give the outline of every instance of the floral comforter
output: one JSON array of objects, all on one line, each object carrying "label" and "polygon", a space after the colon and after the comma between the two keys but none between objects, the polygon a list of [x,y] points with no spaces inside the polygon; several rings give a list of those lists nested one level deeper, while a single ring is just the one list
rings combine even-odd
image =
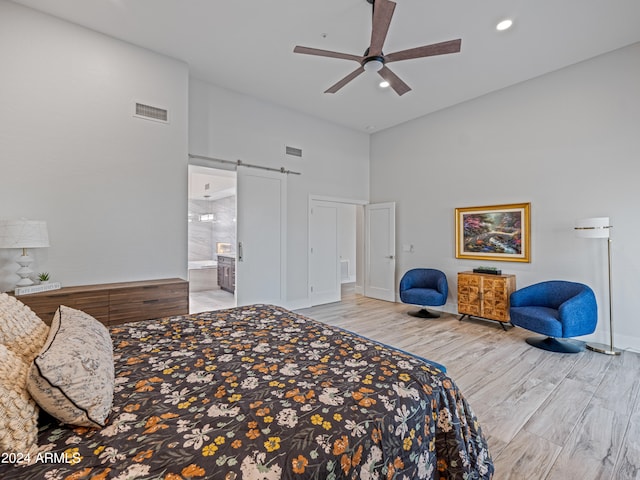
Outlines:
[{"label": "floral comforter", "polygon": [[433,365],[405,353],[272,305],[257,305],[180,317],[172,317],[130,324],[111,329],[115,350],[116,394],[108,425],[102,429],[64,427],[45,417],[39,439],[40,455],[28,465],[0,465],[0,478],[63,480],[90,479],[216,479],[225,480],[328,479],[490,479],[494,468],[477,419],[452,380]]}]

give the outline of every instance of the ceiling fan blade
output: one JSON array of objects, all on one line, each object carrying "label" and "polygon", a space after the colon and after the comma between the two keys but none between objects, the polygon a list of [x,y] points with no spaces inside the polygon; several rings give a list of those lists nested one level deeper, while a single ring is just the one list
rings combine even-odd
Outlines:
[{"label": "ceiling fan blade", "polygon": [[378,73],[383,79],[387,81],[396,93],[400,96],[410,91],[411,89],[410,87],[386,66],[384,66]]},{"label": "ceiling fan blade", "polygon": [[365,71],[362,66],[357,69],[339,81],[324,92],[325,93],[335,93],[347,84]]},{"label": "ceiling fan blade", "polygon": [[327,57],[342,59],[351,60],[355,61],[359,63],[363,60],[362,56],[353,55],[344,53],[336,52],[314,48],[299,46],[294,47],[294,53],[313,55]]},{"label": "ceiling fan blade", "polygon": [[449,41],[418,47],[392,53],[384,56],[385,61],[386,63],[403,60],[454,53],[459,52],[461,47],[461,39],[457,39]]},{"label": "ceiling fan blade", "polygon": [[395,2],[388,0],[375,0],[373,11],[373,17],[371,41],[368,54],[371,56],[381,56],[383,45],[385,41],[392,18],[396,4]]}]

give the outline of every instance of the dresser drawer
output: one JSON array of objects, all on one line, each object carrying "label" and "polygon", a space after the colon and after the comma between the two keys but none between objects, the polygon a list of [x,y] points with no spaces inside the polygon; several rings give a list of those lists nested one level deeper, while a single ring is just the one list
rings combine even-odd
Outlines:
[{"label": "dresser drawer", "polygon": [[20,301],[31,308],[45,323],[50,324],[56,311],[60,305],[64,305],[68,307],[84,311],[103,323],[108,322],[109,310],[109,298],[108,293],[103,291],[73,292],[64,291],[62,289],[57,291],[37,294],[22,295],[17,297]]},{"label": "dresser drawer", "polygon": [[113,325],[128,322],[145,320],[168,316],[182,315],[188,313],[188,282],[182,282],[117,289],[110,291],[109,314],[109,324]]}]

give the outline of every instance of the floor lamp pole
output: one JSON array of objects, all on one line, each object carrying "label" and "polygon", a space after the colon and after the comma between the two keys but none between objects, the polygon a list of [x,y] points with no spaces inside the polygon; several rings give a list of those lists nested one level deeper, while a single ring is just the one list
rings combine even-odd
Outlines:
[{"label": "floor lamp pole", "polygon": [[609,306],[610,333],[610,352],[615,353],[614,344],[613,320],[612,307],[612,285],[611,262],[611,238],[607,238],[608,254],[608,284],[609,290],[608,294]]},{"label": "floor lamp pole", "polygon": [[609,317],[610,343],[609,345],[589,343],[585,346],[590,350],[609,355],[620,355],[622,351],[614,347],[613,317],[612,312],[612,285],[611,262],[611,238],[607,237],[608,253],[608,285]]}]

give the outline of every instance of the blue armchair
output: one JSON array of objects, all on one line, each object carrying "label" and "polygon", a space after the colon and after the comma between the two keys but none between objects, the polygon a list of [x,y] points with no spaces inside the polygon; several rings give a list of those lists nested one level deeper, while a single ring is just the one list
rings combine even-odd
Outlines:
[{"label": "blue armchair", "polygon": [[547,336],[546,338],[532,337],[526,340],[530,345],[550,351],[565,353],[576,353],[582,350],[582,345],[563,341],[557,339],[586,335],[594,332],[597,324],[597,303],[592,289],[586,285],[573,282],[554,280],[539,283],[525,287],[512,293],[510,297],[510,318],[513,325]]},{"label": "blue armchair", "polygon": [[416,312],[409,312],[410,315],[422,318],[437,318],[440,316],[429,311],[423,307],[430,306],[440,306],[446,303],[448,292],[448,284],[445,274],[441,271],[435,269],[421,268],[417,268],[408,271],[404,274],[400,282],[399,289],[400,298],[403,303],[417,305],[424,308]]}]

